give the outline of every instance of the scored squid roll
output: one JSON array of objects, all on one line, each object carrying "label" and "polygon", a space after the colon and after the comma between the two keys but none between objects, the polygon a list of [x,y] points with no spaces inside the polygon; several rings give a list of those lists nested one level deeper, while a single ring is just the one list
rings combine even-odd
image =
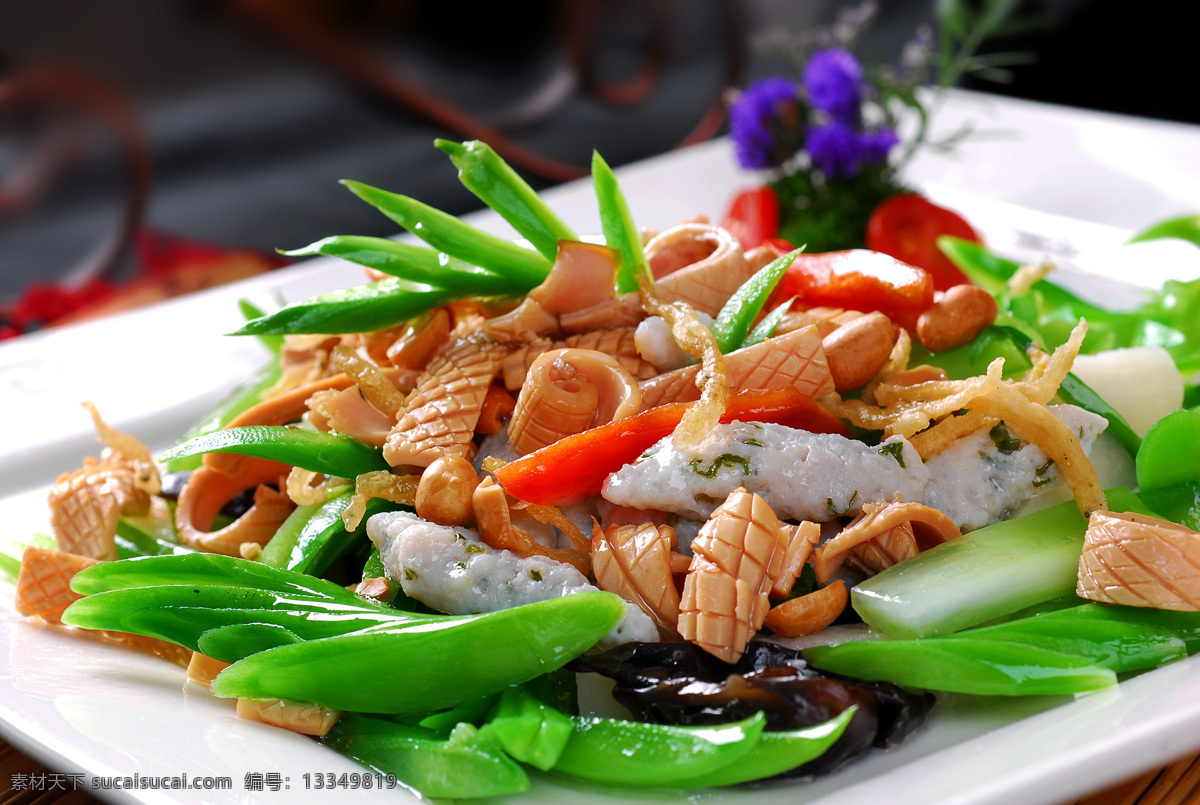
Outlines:
[{"label": "scored squid roll", "polygon": [[509,427],[509,438],[514,448],[523,455],[553,443],[566,436],[637,413],[641,406],[641,392],[635,378],[612,356],[593,350],[563,348],[544,353],[534,361],[519,395]]}]

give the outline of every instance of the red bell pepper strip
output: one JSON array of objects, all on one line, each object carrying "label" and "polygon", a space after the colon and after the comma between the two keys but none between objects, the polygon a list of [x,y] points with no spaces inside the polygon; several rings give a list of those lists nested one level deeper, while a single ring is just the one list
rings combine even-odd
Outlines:
[{"label": "red bell pepper strip", "polygon": [[953,211],[934,204],[920,195],[909,193],[893,195],[875,208],[867,224],[866,244],[869,249],[886,253],[909,264],[926,269],[932,275],[935,289],[944,291],[955,285],[969,283],[967,276],[938,248],[937,241],[940,236],[948,235],[977,243],[983,242],[978,234],[966,220]]},{"label": "red bell pepper strip", "polygon": [[884,253],[865,250],[850,250],[816,254],[801,254],[794,260],[773,294],[771,306],[796,295],[804,305],[817,306],[825,305],[869,312],[878,310],[904,326],[914,325],[918,315],[932,304],[934,292],[933,278],[924,269],[906,264]]},{"label": "red bell pepper strip", "polygon": [[[496,470],[496,479],[506,492],[523,501],[539,505],[563,505],[597,495],[608,475],[635,460],[655,443],[672,433],[693,402],[663,404],[632,416],[567,437],[522,457]],[[818,433],[835,433],[849,437],[849,429],[840,419],[806,395],[790,387],[760,390],[746,390],[733,395],[720,422],[745,421],[774,423]]]},{"label": "red bell pepper strip", "polygon": [[744,250],[752,249],[777,236],[780,222],[780,208],[778,198],[774,190],[768,186],[759,186],[741,191],[734,196],[721,227],[736,236]]}]

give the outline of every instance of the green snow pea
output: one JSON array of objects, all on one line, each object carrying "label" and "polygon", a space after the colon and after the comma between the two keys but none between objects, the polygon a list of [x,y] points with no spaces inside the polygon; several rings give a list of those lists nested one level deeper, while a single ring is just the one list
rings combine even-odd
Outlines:
[{"label": "green snow pea", "polygon": [[325,293],[292,303],[263,317],[249,321],[230,335],[245,335],[318,333],[329,334],[368,332],[395,326],[439,306],[475,294],[445,287],[410,281],[399,277],[390,277],[379,281]]},{"label": "green snow pea", "polygon": [[747,347],[753,346],[764,341],[773,335],[783,318],[797,297],[792,298],[778,305],[764,317],[747,336],[742,346]]},{"label": "green snow pea", "polygon": [[552,211],[527,182],[485,142],[474,140],[461,143],[437,138],[434,145],[448,155],[458,171],[458,178],[473,194],[499,214],[549,260],[553,261],[556,257],[558,239],[578,240],[576,233]]},{"label": "green snow pea", "polygon": [[393,193],[354,181],[344,179],[343,184],[359,197],[436,249],[472,265],[478,266],[502,277],[525,282],[530,289],[544,280],[551,267],[551,262],[542,254],[476,228],[455,217],[409,197]]},{"label": "green snow pea", "polygon": [[497,694],[490,694],[464,702],[452,708],[433,713],[420,719],[416,726],[432,730],[442,735],[449,735],[455,726],[461,723],[467,723],[477,726],[485,721],[488,715],[494,708],[499,698]]},{"label": "green snow pea", "polygon": [[327,237],[305,247],[283,252],[289,256],[306,256],[317,255],[334,256],[387,273],[410,282],[422,283],[435,287],[471,291],[472,295],[489,296],[511,294],[514,289],[512,280],[452,257],[432,248],[379,237],[342,235]]},{"label": "green snow pea", "polygon": [[[279,359],[284,343],[283,335],[274,334],[266,334],[259,336],[259,340],[268,350],[274,359]],[[244,298],[238,300],[238,307],[245,320],[249,321],[266,315],[266,311]]]},{"label": "green snow pea", "polygon": [[545,704],[520,685],[506,689],[501,695],[493,713],[480,729],[481,734],[494,739],[512,758],[546,771],[556,765],[574,730],[569,716]]},{"label": "green snow pea", "polygon": [[959,633],[955,637],[1021,643],[1084,658],[1117,673],[1156,667],[1170,661],[1187,656],[1186,643],[1170,630],[1114,619],[1073,617],[1066,615],[1070,610],[1054,612]]},{"label": "green snow pea", "polygon": [[1146,490],[1167,487],[1190,482],[1200,481],[1200,410],[1179,410],[1167,415],[1151,426],[1136,457],[1136,470],[1139,489]]},{"label": "green snow pea", "polygon": [[1094,603],[1089,603],[1052,613],[1064,622],[1078,624],[1093,620],[1103,620],[1167,631],[1184,642],[1188,654],[1200,651],[1200,613],[1195,612],[1162,610],[1148,607],[1133,607]]},{"label": "green snow pea", "polygon": [[1200,480],[1142,491],[1139,495],[1149,508],[1158,516],[1181,524],[1194,530],[1200,531]]},{"label": "green snow pea", "polygon": [[847,727],[857,708],[851,707],[827,722],[794,731],[763,731],[753,751],[738,761],[706,773],[701,773],[687,781],[688,787],[717,787],[734,785],[768,778],[789,771],[822,755],[839,739]]},{"label": "green snow pea", "polygon": [[524,770],[494,743],[469,724],[458,724],[447,739],[431,730],[356,714],[343,716],[322,742],[381,773],[394,775],[398,780],[429,798],[477,798],[524,792],[529,789],[529,780]]},{"label": "green snow pea", "polygon": [[[210,630],[234,625],[269,624],[284,628],[305,641],[320,640],[372,628],[387,627],[398,630],[415,625],[441,625],[456,620],[448,616],[428,616],[401,612],[363,603],[345,604],[298,595],[290,596],[274,591],[219,586],[168,585],[97,593],[75,602],[64,615],[64,622],[81,628],[123,631],[164,639],[193,650],[199,650],[199,640]],[[238,647],[236,653],[216,657],[225,661],[234,661],[259,650],[255,647]]]},{"label": "green snow pea", "polygon": [[724,354],[742,347],[753,323],[761,311],[763,306],[790,265],[804,249],[796,249],[767,264],[739,287],[720,310],[712,329],[717,345]]},{"label": "green snow pea", "polygon": [[[288,518],[264,548],[258,560],[264,563],[311,575],[322,576],[334,562],[365,540],[367,519],[373,514],[397,510],[401,506],[382,499],[372,499],[367,502],[365,514],[357,529],[348,531],[342,516],[352,501],[354,489],[346,488],[321,504],[299,507]],[[294,524],[291,518],[300,512],[300,521]]]},{"label": "green snow pea", "polygon": [[[525,682],[561,666],[595,644],[621,617],[625,604],[610,593],[588,591],[486,614],[440,618],[429,616],[424,623],[409,622],[395,628],[386,623],[363,631],[276,648],[246,657],[225,670],[212,686],[213,693],[225,697],[278,697],[317,702],[336,709],[367,713],[416,713],[447,708]],[[415,621],[417,616],[403,613],[403,617]],[[349,677],[357,683],[346,685]]]},{"label": "green snow pea", "polygon": [[370,603],[345,588],[333,582],[237,558],[202,552],[194,552],[172,556],[152,556],[97,564],[78,573],[71,581],[72,590],[87,597],[102,592],[169,586],[209,586],[245,588],[255,591],[268,591],[361,606]]},{"label": "green snow pea", "polygon": [[197,640],[197,650],[204,655],[228,662],[232,662],[245,656],[279,646],[300,642],[304,639],[286,627],[272,623],[234,623],[223,626],[214,627],[202,633]]},{"label": "green snow pea", "polygon": [[286,426],[246,426],[225,429],[196,438],[168,450],[160,457],[167,459],[211,452],[228,452],[281,462],[334,477],[352,479],[363,473],[390,469],[380,449],[346,436]]},{"label": "green snow pea", "polygon": [[615,287],[620,294],[638,291],[638,277],[653,282],[653,276],[647,261],[640,234],[633,220],[629,207],[614,173],[599,153],[594,151],[592,161],[593,182],[597,198],[603,234],[607,245],[617,253],[619,261]]},{"label": "green snow pea", "polygon": [[900,685],[930,690],[983,695],[1017,696],[1032,695],[1067,695],[1116,685],[1116,673],[1087,659],[1027,644],[960,636],[946,636],[931,639],[863,641],[811,648],[804,652],[805,659],[814,666],[830,672],[872,681],[889,681]]},{"label": "green snow pea", "polygon": [[1132,236],[1127,242],[1133,243],[1168,238],[1175,238],[1185,240],[1200,246],[1200,214],[1191,214],[1161,221],[1148,227]]},{"label": "green snow pea", "polygon": [[573,730],[554,767],[554,771],[581,779],[628,787],[671,787],[688,784],[691,778],[737,763],[755,748],[763,732],[766,717],[760,712],[747,719],[722,725],[695,727],[654,724],[593,717],[573,717]]}]

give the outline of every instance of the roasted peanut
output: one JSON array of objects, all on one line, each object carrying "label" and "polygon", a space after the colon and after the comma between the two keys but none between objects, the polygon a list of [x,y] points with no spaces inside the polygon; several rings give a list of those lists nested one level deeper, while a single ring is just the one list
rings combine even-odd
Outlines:
[{"label": "roasted peanut", "polygon": [[831,625],[844,610],[848,602],[849,594],[844,581],[837,579],[826,586],[773,607],[767,614],[765,625],[779,636],[794,637],[815,633]]},{"label": "roasted peanut", "polygon": [[415,496],[415,507],[418,517],[446,526],[465,525],[474,518],[472,496],[480,481],[470,461],[462,457],[450,455],[437,458],[422,473]]},{"label": "roasted peanut", "polygon": [[922,345],[933,352],[941,352],[961,346],[973,340],[982,329],[994,321],[998,312],[998,306],[992,295],[981,287],[968,284],[962,284],[950,288],[926,310],[919,317],[916,328],[917,335]]},{"label": "roasted peanut", "polygon": [[871,380],[887,363],[897,336],[897,328],[887,316],[878,311],[857,317],[841,326],[823,338],[822,343],[837,392],[842,393],[861,387]]}]

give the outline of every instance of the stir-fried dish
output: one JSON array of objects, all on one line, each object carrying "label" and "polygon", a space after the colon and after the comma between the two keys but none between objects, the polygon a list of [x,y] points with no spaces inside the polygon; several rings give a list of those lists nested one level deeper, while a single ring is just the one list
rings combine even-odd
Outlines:
[{"label": "stir-fried dish", "polygon": [[[582,240],[484,144],[440,142],[469,188],[513,225],[521,240],[502,240],[407,197],[349,182],[351,190],[427,243],[331,236],[295,253],[333,255],[364,265],[367,284],[252,315],[239,334],[260,336],[277,354],[265,373],[175,447],[157,457],[88,404],[104,452],[59,477],[49,495],[53,540],[31,540],[20,560],[16,607],[23,614],[184,665],[189,679],[237,702],[237,715],[309,735],[430,797],[482,797],[526,790],[531,769],[617,786],[708,787],[825,773],[918,730],[941,692],[1005,696],[1082,693],[1186,655],[1200,646],[1200,467],[1195,382],[1200,365],[1200,288],[1177,282],[1131,313],[1099,309],[1051,284],[1044,267],[1020,267],[963,240],[941,246],[973,282],[935,292],[929,273],[871,250],[812,254],[776,241],[746,251],[731,233],[700,218],[657,232],[637,229],[613,174],[598,156],[593,169],[603,237]],[[606,677],[626,718],[580,713],[578,687]],[[1146,391],[1134,405],[1106,403],[1114,378],[1136,370]]]}]

